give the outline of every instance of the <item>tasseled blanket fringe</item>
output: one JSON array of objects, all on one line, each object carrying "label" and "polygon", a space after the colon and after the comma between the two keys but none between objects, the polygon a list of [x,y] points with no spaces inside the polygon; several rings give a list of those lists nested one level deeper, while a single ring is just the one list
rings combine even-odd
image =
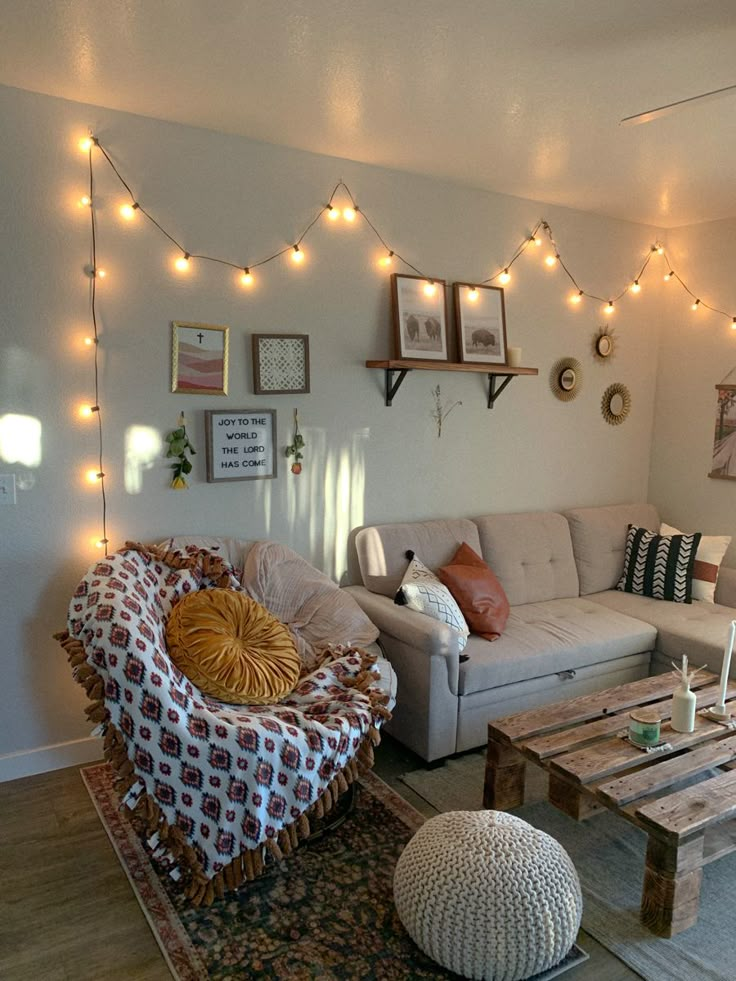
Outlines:
[{"label": "tasseled blanket fringe", "polygon": [[[380,743],[380,733],[375,723],[391,717],[385,706],[389,696],[370,686],[376,680],[369,670],[377,658],[359,648],[350,648],[340,653],[359,653],[361,660],[361,670],[355,678],[344,679],[343,683],[366,694],[370,700],[373,722],[354,756],[339,770],[314,803],[292,823],[254,849],[243,851],[221,870],[208,878],[194,849],[177,826],[170,826],[153,797],[143,790],[131,806],[124,805],[136,830],[147,839],[157,832],[160,845],[176,864],[174,878],[184,873],[186,894],[194,906],[207,906],[227,892],[237,890],[244,881],[251,881],[263,872],[266,852],[277,862],[291,854],[311,833],[310,819],[321,819],[331,812],[339,797],[359,778],[360,772],[372,768],[374,760],[373,747]],[[127,754],[125,741],[120,731],[112,724],[104,700],[104,681],[88,662],[82,643],[65,631],[54,635],[66,652],[76,680],[85,688],[91,704],[85,709],[87,717],[104,731],[104,756],[112,767],[117,791],[122,801],[140,781]],[[154,556],[177,568],[197,566],[204,556],[198,555],[188,557],[128,542],[126,546]],[[211,561],[206,575],[222,575],[225,586],[229,580],[220,557],[208,556]]]}]

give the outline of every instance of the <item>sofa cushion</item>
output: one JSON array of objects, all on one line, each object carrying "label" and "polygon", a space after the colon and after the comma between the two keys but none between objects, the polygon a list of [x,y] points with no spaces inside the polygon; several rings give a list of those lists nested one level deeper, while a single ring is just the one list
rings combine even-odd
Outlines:
[{"label": "sofa cushion", "polygon": [[403,606],[448,624],[461,635],[461,651],[464,647],[470,630],[458,604],[448,587],[409,550],[406,555],[411,556],[410,561],[394,600],[396,605]]},{"label": "sofa cushion", "polygon": [[618,590],[654,598],[660,600],[688,604],[692,602],[692,579],[695,556],[701,537],[700,533],[689,535],[662,535],[631,525],[628,529],[623,572],[617,586]]},{"label": "sofa cushion", "polygon": [[460,544],[466,542],[474,549],[480,553],[478,530],[472,521],[465,519],[437,520],[419,522],[384,524],[364,528],[357,532],[354,539],[363,584],[371,591],[393,598],[400,584],[406,569],[406,551],[411,550],[420,556],[428,568],[434,570],[450,561]]},{"label": "sofa cushion", "polygon": [[460,666],[459,691],[464,695],[577,668],[655,649],[656,627],[586,599],[567,598],[512,607],[504,634],[493,644],[471,635],[466,650],[470,658]]},{"label": "sofa cushion", "polygon": [[499,578],[511,606],[579,596],[579,586],[568,525],[563,515],[550,512],[533,512],[514,514],[487,515],[476,519],[481,546],[481,555]]},{"label": "sofa cushion", "polygon": [[509,602],[500,583],[488,565],[464,542],[449,564],[441,567],[438,571],[441,582],[447,586],[459,605],[471,630],[487,640],[496,640],[503,631],[509,614]]},{"label": "sofa cushion", "polygon": [[[715,599],[715,589],[721,563],[731,542],[731,536],[710,536],[702,535],[700,541],[695,558],[692,581],[692,600],[714,603]],[[660,535],[679,535],[683,534],[680,530],[662,522],[660,529]]]},{"label": "sofa cushion", "polygon": [[182,598],[174,607],[169,617],[166,629],[167,650],[171,661],[203,692],[226,703],[253,704],[277,702],[293,691],[299,679],[301,664],[294,640],[286,626],[281,623],[262,606],[242,592],[228,589],[212,588],[192,593]]},{"label": "sofa cushion", "polygon": [[611,506],[573,509],[565,512],[569,527],[580,586],[580,596],[615,588],[622,574],[627,533],[629,523],[655,531],[659,528],[659,516],[655,507],[647,504],[627,504]]},{"label": "sofa cushion", "polygon": [[686,653],[692,665],[707,665],[709,669],[719,673],[732,619],[736,616],[735,608],[709,603],[677,604],[612,590],[590,595],[589,600],[630,616],[639,616],[657,629],[656,649],[670,659],[680,663],[682,655]]}]

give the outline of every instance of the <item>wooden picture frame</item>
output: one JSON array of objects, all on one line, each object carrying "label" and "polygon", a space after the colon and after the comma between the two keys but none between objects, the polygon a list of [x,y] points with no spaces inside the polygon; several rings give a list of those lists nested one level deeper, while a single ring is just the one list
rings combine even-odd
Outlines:
[{"label": "wooden picture frame", "polygon": [[736,385],[719,384],[715,386],[718,393],[715,420],[714,438],[711,470],[708,475],[712,478],[728,480],[736,480]]},{"label": "wooden picture frame", "polygon": [[297,394],[310,392],[309,361],[309,334],[252,334],[253,385],[255,394]]},{"label": "wooden picture frame", "polygon": [[229,362],[229,327],[193,322],[172,322],[172,393],[207,395],[227,395]]},{"label": "wooden picture frame", "polygon": [[271,479],[277,477],[276,430],[276,411],[271,409],[247,409],[238,411],[224,410],[205,410],[206,463],[206,478],[208,482],[217,482],[258,479]]},{"label": "wooden picture frame", "polygon": [[459,282],[453,284],[458,360],[463,363],[507,364],[507,345],[504,291],[501,287]]},{"label": "wooden picture frame", "polygon": [[448,339],[448,319],[446,285],[444,280],[397,274],[391,274],[391,281],[394,346],[394,357],[399,360],[433,360],[441,362],[449,362]]}]

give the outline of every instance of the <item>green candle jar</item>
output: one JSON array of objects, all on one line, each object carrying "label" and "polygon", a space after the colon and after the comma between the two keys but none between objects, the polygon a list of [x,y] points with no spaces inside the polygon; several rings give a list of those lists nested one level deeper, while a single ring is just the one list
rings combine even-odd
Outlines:
[{"label": "green candle jar", "polygon": [[647,747],[656,746],[660,740],[661,719],[656,709],[648,708],[634,709],[629,715],[629,739],[638,746]]}]

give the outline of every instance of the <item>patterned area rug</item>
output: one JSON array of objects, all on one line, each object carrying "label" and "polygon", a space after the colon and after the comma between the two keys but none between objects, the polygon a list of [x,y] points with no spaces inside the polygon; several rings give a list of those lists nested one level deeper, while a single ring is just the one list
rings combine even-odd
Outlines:
[{"label": "patterned area rug", "polygon": [[[144,847],[120,812],[107,764],[99,764],[82,770],[84,782],[175,979],[183,981],[262,978],[333,981],[456,978],[421,953],[406,933],[395,912],[392,891],[393,871],[401,850],[425,819],[371,772],[362,776],[355,812],[340,826],[319,840],[301,845],[293,855],[232,897],[216,902],[209,908],[195,909],[182,899],[168,876],[158,876]],[[576,946],[564,963],[534,980],[547,981],[588,957]]]}]

